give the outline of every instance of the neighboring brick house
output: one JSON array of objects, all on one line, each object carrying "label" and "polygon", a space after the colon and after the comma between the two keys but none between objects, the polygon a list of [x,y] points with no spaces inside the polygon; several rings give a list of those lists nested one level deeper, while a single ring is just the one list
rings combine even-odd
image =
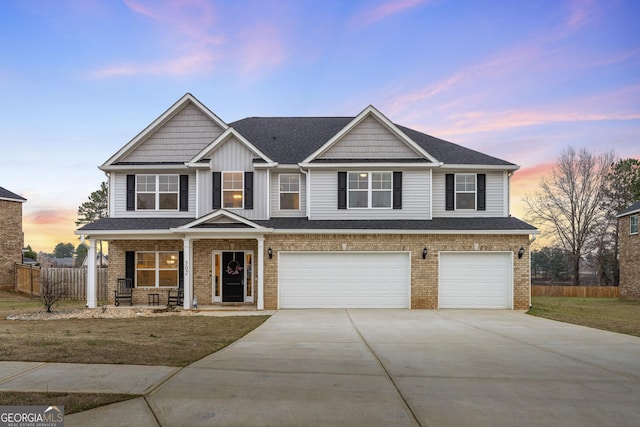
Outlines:
[{"label": "neighboring brick house", "polygon": [[370,105],[355,117],[251,117],[227,124],[188,93],[99,167],[109,179],[109,216],[76,230],[89,238],[88,307],[96,307],[95,252],[97,238],[109,242],[109,303],[119,278],[130,278],[134,285],[134,304],[146,304],[148,293],[159,294],[161,303],[167,302],[168,289],[184,288],[184,308],[191,308],[194,296],[201,305],[245,304],[260,309],[334,307],[475,308],[528,309],[530,302],[530,239],[538,230],[509,214],[510,178],[519,166],[396,124]]},{"label": "neighboring brick house", "polygon": [[640,237],[639,233],[640,201],[639,201],[620,212],[617,216],[619,223],[619,252],[620,274],[619,291],[620,297],[627,299],[640,299]]},{"label": "neighboring brick house", "polygon": [[24,246],[24,235],[22,225],[22,205],[26,199],[0,186],[0,288],[8,289],[9,288],[13,289],[14,285],[15,263],[21,263],[22,259],[22,250]]}]

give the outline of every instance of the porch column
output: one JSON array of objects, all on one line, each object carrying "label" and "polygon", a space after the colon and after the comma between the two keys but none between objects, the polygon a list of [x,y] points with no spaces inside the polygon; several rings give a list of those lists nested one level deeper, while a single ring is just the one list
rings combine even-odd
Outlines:
[{"label": "porch column", "polygon": [[86,304],[88,308],[97,308],[97,293],[96,248],[96,239],[89,239],[89,246],[87,254],[87,287],[86,292],[87,300],[87,304]]},{"label": "porch column", "polygon": [[264,310],[264,246],[264,237],[258,237],[257,264],[258,269],[257,284],[258,285],[257,292],[257,310]]},{"label": "porch column", "polygon": [[191,269],[192,247],[192,242],[190,238],[183,238],[184,246],[183,252],[184,262],[184,292],[183,309],[192,309],[193,294],[194,296]]}]

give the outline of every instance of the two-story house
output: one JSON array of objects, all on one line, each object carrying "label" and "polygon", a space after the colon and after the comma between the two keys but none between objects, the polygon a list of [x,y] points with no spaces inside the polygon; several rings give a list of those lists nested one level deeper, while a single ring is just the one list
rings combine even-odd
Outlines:
[{"label": "two-story house", "polygon": [[640,300],[640,266],[638,261],[640,258],[640,238],[639,229],[640,207],[640,200],[617,214],[619,228],[618,240],[619,248],[619,267],[620,271],[619,288],[620,297],[625,299]]},{"label": "two-story house", "polygon": [[22,263],[22,252],[24,245],[24,237],[22,221],[22,206],[26,199],[0,186],[0,289],[13,289],[15,284],[15,263]]},{"label": "two-story house", "polygon": [[89,235],[88,307],[96,307],[95,265],[91,265],[96,239],[109,241],[109,294],[112,299],[118,278],[130,278],[134,286],[134,304],[146,304],[148,293],[159,293],[162,304],[168,289],[184,288],[184,308],[191,308],[195,298],[201,305],[248,304],[260,309],[329,307],[476,308],[528,309],[530,302],[530,239],[538,230],[509,214],[510,176],[518,169],[516,165],[396,124],[370,105],[355,117],[251,117],[227,124],[189,93],[185,95],[100,167],[109,177],[109,217],[80,228],[76,233]]}]

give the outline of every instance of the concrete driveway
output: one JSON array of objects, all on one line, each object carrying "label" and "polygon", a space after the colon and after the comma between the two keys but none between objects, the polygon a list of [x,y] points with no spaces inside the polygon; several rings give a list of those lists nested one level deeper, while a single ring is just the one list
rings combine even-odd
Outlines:
[{"label": "concrete driveway", "polygon": [[640,338],[555,322],[509,311],[309,310],[281,310],[260,327],[236,343],[183,369],[147,397],[148,404],[161,426],[266,425],[321,425],[524,426],[567,426],[638,425],[640,413]]}]

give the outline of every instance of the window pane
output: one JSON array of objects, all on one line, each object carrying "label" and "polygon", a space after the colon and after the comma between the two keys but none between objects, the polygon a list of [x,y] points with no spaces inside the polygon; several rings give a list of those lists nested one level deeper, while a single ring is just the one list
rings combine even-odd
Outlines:
[{"label": "window pane", "polygon": [[252,288],[253,284],[252,277],[252,255],[250,254],[246,254],[246,260],[245,264],[246,268],[246,296],[250,297],[251,295],[252,297]]},{"label": "window pane", "polygon": [[456,175],[456,191],[475,191],[475,175],[468,174],[470,175]]},{"label": "window pane", "polygon": [[635,234],[638,233],[638,216],[636,215],[630,217],[630,232],[631,234]]},{"label": "window pane", "polygon": [[159,196],[160,209],[173,210],[178,210],[178,195],[174,193],[161,193]]},{"label": "window pane", "polygon": [[178,267],[179,257],[178,253],[174,252],[175,253],[159,253],[159,269],[177,269]]},{"label": "window pane", "polygon": [[137,178],[137,191],[144,192],[155,192],[156,175],[138,175]]},{"label": "window pane", "polygon": [[392,189],[392,184],[391,173],[385,172],[378,172],[376,173],[372,173],[372,189]]},{"label": "window pane", "polygon": [[215,257],[215,296],[218,297],[220,296],[221,278],[221,258],[220,254],[215,254],[214,259]]},{"label": "window pane", "polygon": [[299,193],[280,193],[280,210],[295,210],[299,209]]},{"label": "window pane", "polygon": [[160,270],[159,275],[159,287],[178,287],[178,270]]},{"label": "window pane", "polygon": [[155,253],[143,253],[139,252],[138,254],[137,252],[137,268],[155,268]]},{"label": "window pane", "polygon": [[239,190],[243,189],[243,172],[223,172],[223,190]]},{"label": "window pane", "polygon": [[360,189],[364,190],[368,189],[368,184],[369,174],[362,172],[360,173],[349,173],[348,188],[354,190]]},{"label": "window pane", "polygon": [[223,208],[243,208],[242,191],[224,191],[223,202]]},{"label": "window pane", "polygon": [[349,208],[368,208],[368,192],[364,191],[349,191]]},{"label": "window pane", "polygon": [[155,210],[155,193],[139,193],[137,196],[137,209],[142,210]]},{"label": "window pane", "polygon": [[456,209],[475,209],[475,200],[476,198],[475,193],[457,193],[456,196]]},{"label": "window pane", "polygon": [[280,191],[289,192],[299,192],[299,175],[295,174],[282,174],[279,176],[280,182]]},{"label": "window pane", "polygon": [[391,191],[374,191],[372,194],[372,207],[378,208],[387,207],[391,207]]},{"label": "window pane", "polygon": [[178,175],[160,175],[159,178],[159,192],[178,192]]},{"label": "window pane", "polygon": [[141,287],[155,287],[155,270],[137,270],[137,282],[136,286]]}]

